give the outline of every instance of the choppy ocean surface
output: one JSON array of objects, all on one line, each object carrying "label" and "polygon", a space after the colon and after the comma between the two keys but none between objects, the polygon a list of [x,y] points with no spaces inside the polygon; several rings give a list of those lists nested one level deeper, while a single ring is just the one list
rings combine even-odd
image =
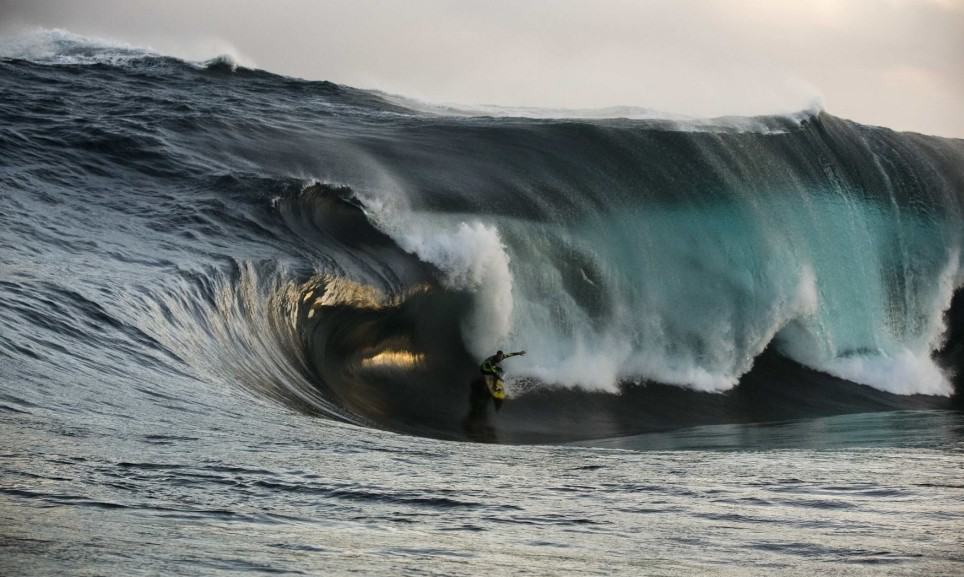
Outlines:
[{"label": "choppy ocean surface", "polygon": [[[958,393],[964,368],[964,142],[863,126],[818,110],[773,117],[686,120],[633,111],[627,118],[534,118],[430,107],[377,93],[238,67],[226,58],[194,64],[54,30],[0,40],[0,575],[564,575],[964,575],[964,422]],[[499,411],[479,390],[477,362],[498,348],[529,351],[505,362],[510,397]]]},{"label": "choppy ocean surface", "polygon": [[165,408],[149,394],[140,397],[141,415],[67,414],[44,410],[4,417],[0,513],[4,575],[228,575],[245,574],[320,575],[563,575],[567,574],[632,575],[960,575],[964,567],[964,480],[964,418],[953,412],[902,412],[833,417],[763,426],[733,425],[601,443],[630,450],[567,446],[505,446],[419,439],[322,421],[246,400],[213,395]]}]

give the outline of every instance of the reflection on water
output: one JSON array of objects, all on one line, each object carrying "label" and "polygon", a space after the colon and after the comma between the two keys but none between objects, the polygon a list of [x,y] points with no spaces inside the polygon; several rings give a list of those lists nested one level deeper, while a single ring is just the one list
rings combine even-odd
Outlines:
[{"label": "reflection on water", "polygon": [[576,443],[582,445],[638,450],[759,450],[782,449],[825,449],[947,446],[964,441],[964,416],[960,413],[948,411],[899,411],[838,416],[772,423],[704,426],[663,433],[654,433]]},{"label": "reflection on water", "polygon": [[[1,575],[128,575],[150,573],[202,575],[443,575],[588,574],[607,575],[769,575],[958,576],[964,574],[960,532],[963,522],[964,415],[947,412],[910,412],[813,419],[791,423],[711,427],[620,440],[624,446],[691,449],[643,451],[569,446],[511,446],[437,441],[360,428],[241,402],[241,397],[215,397],[216,392],[182,404],[126,404],[136,418],[122,418],[78,398],[76,414],[27,407],[21,412],[0,412],[0,436],[4,441],[0,470],[0,566]],[[225,405],[196,418],[196,410],[215,399]]]}]

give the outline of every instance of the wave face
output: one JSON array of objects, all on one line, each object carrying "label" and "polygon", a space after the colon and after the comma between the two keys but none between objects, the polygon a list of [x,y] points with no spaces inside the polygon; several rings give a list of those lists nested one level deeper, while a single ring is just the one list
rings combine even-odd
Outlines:
[{"label": "wave face", "polygon": [[498,349],[528,349],[528,355],[507,361],[516,422],[550,434],[555,412],[590,410],[607,425],[582,417],[576,436],[599,436],[674,424],[686,405],[702,403],[698,422],[734,419],[732,403],[765,380],[781,382],[782,409],[766,403],[770,417],[860,384],[882,392],[862,395],[883,406],[898,402],[882,394],[951,396],[955,369],[938,352],[961,348],[947,341],[947,310],[964,281],[964,142],[864,126],[818,111],[790,116],[684,122],[673,119],[562,119],[445,115],[349,87],[277,76],[220,58],[198,64],[46,31],[0,45],[0,130],[3,274],[0,353],[25,368],[55,357],[64,371],[176,373],[240,386],[308,413],[443,436],[461,428],[478,360]]}]

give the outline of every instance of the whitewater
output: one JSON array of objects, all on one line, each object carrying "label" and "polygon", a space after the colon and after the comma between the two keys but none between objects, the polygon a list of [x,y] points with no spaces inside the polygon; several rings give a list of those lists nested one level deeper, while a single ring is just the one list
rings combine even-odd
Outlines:
[{"label": "whitewater", "polygon": [[[819,109],[750,118],[687,119],[629,107],[585,112],[442,107],[336,84],[280,76],[221,57],[197,63],[61,31],[42,30],[0,39],[0,437],[0,574],[519,574],[755,574],[958,575],[962,570],[964,427],[959,395],[964,357],[964,141],[861,125]],[[506,362],[509,398],[500,410],[478,395],[478,362],[498,349],[528,351]]]}]

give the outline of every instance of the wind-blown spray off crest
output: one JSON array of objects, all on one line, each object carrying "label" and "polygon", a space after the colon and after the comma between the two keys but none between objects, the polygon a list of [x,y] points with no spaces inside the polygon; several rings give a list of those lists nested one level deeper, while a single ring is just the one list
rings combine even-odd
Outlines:
[{"label": "wind-blown spray off crest", "polygon": [[495,228],[478,222],[463,221],[441,230],[429,223],[431,219],[423,217],[420,225],[417,218],[408,224],[407,232],[399,238],[400,246],[443,271],[444,284],[451,289],[471,292],[476,302],[472,314],[462,322],[469,350],[480,357],[499,347],[512,329],[513,298],[510,260]]}]

